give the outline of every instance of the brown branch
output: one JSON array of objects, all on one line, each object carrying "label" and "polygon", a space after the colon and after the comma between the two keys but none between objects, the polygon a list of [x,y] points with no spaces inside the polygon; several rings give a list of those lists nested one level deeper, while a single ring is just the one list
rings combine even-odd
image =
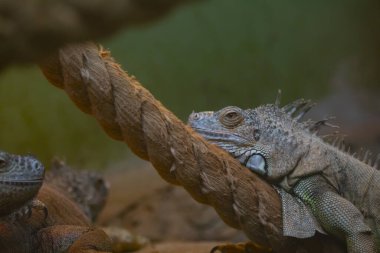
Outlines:
[{"label": "brown branch", "polygon": [[0,69],[12,62],[22,63],[31,62],[44,56],[49,52],[57,49],[68,42],[75,42],[104,37],[111,34],[124,27],[141,24],[154,20],[166,14],[173,8],[182,3],[189,2],[195,0],[71,0],[37,1],[29,0],[25,1],[3,0],[0,3]]},{"label": "brown branch", "polygon": [[316,237],[306,240],[296,240],[282,236],[281,206],[279,196],[272,187],[241,165],[224,151],[207,142],[178,119],[169,111],[132,77],[125,73],[121,68],[111,57],[109,53],[91,43],[81,45],[68,46],[41,64],[41,69],[49,81],[56,86],[65,90],[78,107],[83,111],[94,116],[108,135],[114,139],[126,142],[133,151],[140,157],[151,162],[162,177],[167,181],[174,184],[183,186],[197,201],[213,206],[222,219],[229,225],[235,228],[243,230],[251,240],[264,246],[271,247],[278,252],[294,252],[298,249],[305,249],[305,252],[333,252],[329,247],[337,244],[329,238]]}]

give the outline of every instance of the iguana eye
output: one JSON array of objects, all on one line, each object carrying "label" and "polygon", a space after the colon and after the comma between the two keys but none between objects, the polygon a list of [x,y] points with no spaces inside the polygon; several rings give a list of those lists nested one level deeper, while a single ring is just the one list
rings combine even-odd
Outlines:
[{"label": "iguana eye", "polygon": [[0,158],[0,169],[6,167],[7,163],[7,162],[4,158]]},{"label": "iguana eye", "polygon": [[10,157],[9,155],[3,152],[0,152],[0,170],[1,170],[7,167]]},{"label": "iguana eye", "polygon": [[221,112],[219,120],[225,127],[229,128],[233,128],[237,126],[243,121],[243,117],[241,111],[241,109],[236,107],[227,107]]},{"label": "iguana eye", "polygon": [[96,180],[94,184],[95,188],[98,190],[103,189],[101,188],[105,188],[107,187],[106,184],[103,179],[100,178]]}]

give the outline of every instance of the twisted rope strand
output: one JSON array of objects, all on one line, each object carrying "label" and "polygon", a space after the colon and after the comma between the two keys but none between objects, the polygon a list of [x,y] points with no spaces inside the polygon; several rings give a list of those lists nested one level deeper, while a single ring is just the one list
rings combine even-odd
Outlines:
[{"label": "twisted rope strand", "polygon": [[151,95],[134,77],[127,74],[113,59],[108,52],[91,43],[67,46],[40,65],[45,76],[54,85],[65,90],[72,100],[83,112],[93,115],[107,134],[112,138],[126,142],[133,152],[143,159],[150,161],[163,179],[173,184],[182,186],[198,201],[212,206],[227,224],[238,229],[242,229],[251,240],[264,246],[271,247],[278,252],[293,252],[301,247],[306,252],[329,252],[326,245],[334,245],[335,242],[324,242],[318,237],[302,241],[284,237],[282,233],[281,205],[279,197],[272,187],[244,167],[224,151],[207,142],[190,128],[184,124]]}]

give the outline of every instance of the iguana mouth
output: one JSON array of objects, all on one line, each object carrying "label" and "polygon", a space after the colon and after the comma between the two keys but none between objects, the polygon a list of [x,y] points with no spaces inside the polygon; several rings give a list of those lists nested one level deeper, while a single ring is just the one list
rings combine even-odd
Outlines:
[{"label": "iguana mouth", "polygon": [[243,144],[247,144],[251,143],[251,141],[241,136],[231,133],[225,131],[217,130],[208,130],[201,128],[193,127],[194,130],[200,134],[209,141],[214,142],[217,144],[220,142],[224,143],[227,142],[239,144],[240,147]]},{"label": "iguana mouth", "polygon": [[39,178],[39,179],[21,180],[0,180],[0,184],[7,185],[23,185],[21,186],[28,185],[33,185],[42,183],[43,179],[44,178]]}]

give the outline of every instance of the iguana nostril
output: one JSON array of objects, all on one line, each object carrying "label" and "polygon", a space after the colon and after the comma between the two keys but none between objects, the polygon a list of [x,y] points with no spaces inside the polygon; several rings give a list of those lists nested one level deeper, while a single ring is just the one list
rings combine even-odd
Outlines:
[{"label": "iguana nostril", "polygon": [[260,137],[260,131],[257,129],[256,128],[253,132],[253,134],[255,141],[259,141]]},{"label": "iguana nostril", "polygon": [[189,120],[188,120],[190,124],[192,121],[196,121],[200,119],[201,117],[200,118],[200,113],[192,112],[189,117]]}]

